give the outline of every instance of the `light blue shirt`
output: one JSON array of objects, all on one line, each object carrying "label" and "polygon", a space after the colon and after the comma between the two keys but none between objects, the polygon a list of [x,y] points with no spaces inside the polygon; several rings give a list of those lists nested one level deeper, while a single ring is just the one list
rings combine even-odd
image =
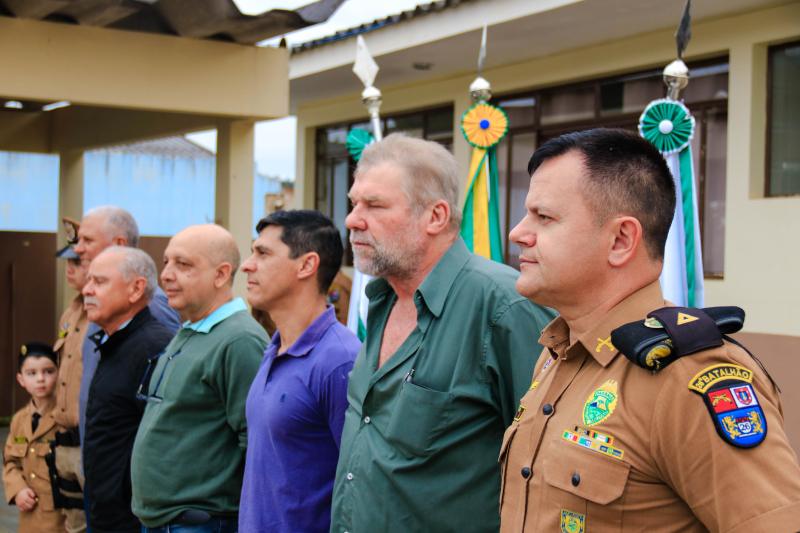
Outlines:
[{"label": "light blue shirt", "polygon": [[217,324],[223,321],[238,311],[248,310],[242,298],[237,298],[222,305],[209,315],[195,323],[187,321],[181,327],[188,328],[201,333],[209,333],[212,328]]},{"label": "light blue shirt", "polygon": [[[124,329],[131,321],[132,319],[133,318],[129,319],[119,327],[117,331]],[[108,339],[109,338],[108,334],[104,334],[104,335],[101,341],[101,344],[105,343]]]}]

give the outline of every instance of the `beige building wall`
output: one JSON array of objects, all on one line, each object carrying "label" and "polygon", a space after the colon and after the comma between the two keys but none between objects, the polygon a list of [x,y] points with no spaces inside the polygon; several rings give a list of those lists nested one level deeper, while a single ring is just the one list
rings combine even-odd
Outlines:
[{"label": "beige building wall", "polygon": [[[737,305],[748,311],[745,331],[798,336],[800,331],[800,278],[797,274],[800,256],[800,198],[764,198],[766,114],[766,84],[767,46],[800,38],[800,4],[795,3],[717,20],[694,22],[686,59],[690,61],[729,54],[730,60],[725,249],[725,280],[706,280],[706,306]],[[674,30],[670,29],[595,45],[488,70],[483,75],[491,84],[496,95],[561,84],[665,65],[674,59]],[[428,83],[389,87],[377,85],[383,93],[382,113],[387,114],[449,104],[454,104],[454,152],[462,171],[462,191],[466,183],[470,149],[460,132],[460,118],[471,104],[467,89],[477,74],[473,72],[461,76],[434,80]],[[314,208],[314,175],[315,131],[318,126],[367,118],[357,92],[347,97],[300,107],[297,111],[297,179],[295,190],[298,207]]]}]

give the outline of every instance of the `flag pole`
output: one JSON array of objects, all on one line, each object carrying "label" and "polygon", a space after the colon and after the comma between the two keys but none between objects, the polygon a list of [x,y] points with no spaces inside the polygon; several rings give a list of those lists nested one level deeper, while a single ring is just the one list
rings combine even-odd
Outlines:
[{"label": "flag pole", "polygon": [[667,66],[663,73],[663,80],[667,87],[667,97],[650,102],[640,117],[639,132],[646,138],[663,154],[675,182],[676,202],[675,214],[666,241],[663,268],[660,278],[664,298],[679,306],[690,307],[704,307],[704,278],[698,209],[698,198],[691,151],[691,143],[695,130],[695,120],[688,109],[680,99],[680,93],[689,83],[690,73],[682,58],[691,36],[690,16],[691,0],[687,0],[682,18],[676,34],[678,58]]},{"label": "flag pole", "polygon": [[[354,64],[353,71],[359,78],[365,87],[361,95],[361,102],[369,113],[375,142],[382,141],[382,131],[380,115],[380,107],[382,103],[382,94],[373,84],[379,68],[369,52],[363,38],[360,34],[357,40],[356,59]],[[363,343],[366,338],[366,329],[368,310],[368,299],[365,293],[366,285],[373,277],[362,273],[354,266],[354,277],[349,310],[347,327],[357,335]],[[348,136],[348,146],[354,159],[358,160],[364,147],[372,142],[365,131],[353,130]],[[356,132],[364,134],[359,136]]]},{"label": "flag pole", "polygon": [[481,46],[478,61],[478,76],[469,87],[474,104],[462,117],[461,127],[467,141],[472,145],[473,149],[463,207],[463,215],[460,234],[469,250],[474,253],[498,262],[503,262],[502,236],[500,229],[499,200],[499,183],[495,149],[508,130],[508,120],[504,112],[488,103],[492,96],[490,83],[482,77],[483,66],[486,55],[487,26],[483,27]]}]

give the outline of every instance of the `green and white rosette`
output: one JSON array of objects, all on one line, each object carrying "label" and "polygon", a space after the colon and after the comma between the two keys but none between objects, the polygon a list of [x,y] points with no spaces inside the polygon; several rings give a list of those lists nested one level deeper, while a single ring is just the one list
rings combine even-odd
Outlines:
[{"label": "green and white rosette", "polygon": [[350,154],[357,163],[360,160],[361,154],[366,147],[374,143],[375,139],[373,135],[367,131],[362,129],[354,129],[350,131],[346,140],[346,145]]},{"label": "green and white rosette", "polygon": [[667,240],[661,282],[664,298],[681,307],[704,307],[704,284],[696,186],[691,153],[691,141],[694,135],[695,120],[682,102],[666,99],[659,99],[650,103],[640,117],[639,130],[641,135],[654,144],[664,156],[675,181],[677,202],[675,215]]},{"label": "green and white rosette", "polygon": [[652,143],[665,155],[677,153],[687,147],[693,137],[695,125],[695,120],[683,103],[666,99],[659,99],[650,103],[641,116],[639,127],[640,134]]}]

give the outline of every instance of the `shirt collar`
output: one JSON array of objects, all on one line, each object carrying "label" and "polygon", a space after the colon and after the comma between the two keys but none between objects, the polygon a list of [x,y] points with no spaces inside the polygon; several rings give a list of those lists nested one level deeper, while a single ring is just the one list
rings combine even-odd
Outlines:
[{"label": "shirt collar", "polygon": [[[328,329],[337,322],[334,305],[327,305],[326,310],[316,318],[287,351],[283,355],[290,355],[298,357],[304,356],[314,348]],[[280,344],[280,332],[276,331],[268,348],[274,348],[276,352]]]},{"label": "shirt collar", "polygon": [[424,279],[417,290],[427,307],[437,318],[441,315],[445,302],[454,282],[464,266],[472,255],[460,235]]},{"label": "shirt collar", "polygon": [[209,333],[214,326],[228,318],[237,312],[248,310],[242,298],[237,298],[222,305],[209,315],[195,323],[187,321],[181,326],[201,333]]},{"label": "shirt collar", "polygon": [[[460,235],[434,266],[417,289],[417,301],[422,301],[437,318],[441,315],[446,299],[458,275],[472,254],[469,250]],[[390,283],[383,278],[376,278],[369,282],[365,289],[365,293],[370,300],[384,293],[392,291]]]},{"label": "shirt collar", "polygon": [[[660,282],[657,280],[640,289],[623,300],[584,333],[577,342],[605,368],[616,356],[619,352],[611,342],[611,331],[625,324],[646,318],[647,314],[668,304],[663,298]],[[566,321],[560,316],[545,328],[540,339],[540,343],[554,351],[556,346],[569,341],[570,331]],[[575,348],[570,345],[569,350]]]},{"label": "shirt collar", "polygon": [[[130,324],[130,323],[133,319],[133,317],[129,319],[119,327],[117,331],[119,331],[123,329]],[[108,334],[104,334],[100,343],[101,344],[105,343],[108,340],[109,336]]]}]

